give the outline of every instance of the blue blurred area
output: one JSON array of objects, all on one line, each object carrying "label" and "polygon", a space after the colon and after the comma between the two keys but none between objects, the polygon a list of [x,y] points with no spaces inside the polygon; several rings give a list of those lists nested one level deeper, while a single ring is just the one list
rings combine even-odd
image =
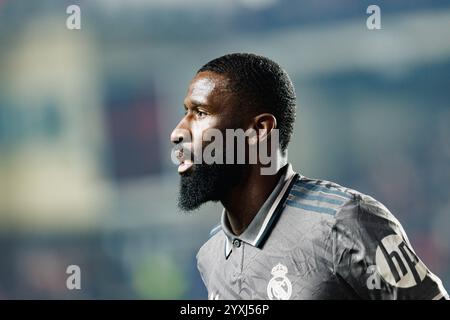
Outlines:
[{"label": "blue blurred area", "polygon": [[[183,114],[182,103],[189,81],[200,66],[211,59],[230,52],[253,52],[270,57],[285,67],[295,84],[298,97],[298,118],[288,155],[296,170],[307,176],[335,181],[373,196],[385,204],[403,224],[416,251],[428,267],[442,279],[446,288],[450,287],[450,102],[450,4],[446,1],[378,1],[382,16],[382,30],[369,31],[366,27],[366,8],[372,1],[316,1],[246,0],[224,1],[139,0],[51,1],[0,0],[0,251],[0,298],[57,298],[204,299],[206,293],[196,269],[195,254],[219,219],[220,204],[209,204],[192,214],[181,213],[177,208],[178,176],[170,157],[169,135]],[[66,289],[66,267],[73,263],[82,269],[82,290]],[[81,7],[82,30],[67,30],[66,7],[76,3]]]}]

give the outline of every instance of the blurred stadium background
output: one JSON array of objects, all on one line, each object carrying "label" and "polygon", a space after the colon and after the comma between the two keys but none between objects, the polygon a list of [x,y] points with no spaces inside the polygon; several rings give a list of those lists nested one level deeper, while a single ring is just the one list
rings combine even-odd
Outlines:
[{"label": "blurred stadium background", "polygon": [[[191,78],[201,65],[211,59],[230,52],[253,52],[270,57],[285,67],[295,83],[299,102],[298,118],[289,156],[296,170],[307,176],[332,180],[372,195],[387,205],[403,224],[415,249],[429,267],[450,287],[450,3],[446,1],[360,1],[231,0],[227,1],[138,0],[52,1],[0,0],[0,298],[103,299],[107,298],[156,299],[205,298],[206,294],[196,269],[195,254],[220,216],[220,205],[211,204],[192,214],[180,213],[176,205],[179,178],[170,156],[169,134],[183,114],[182,101]],[[71,264],[80,265],[82,272],[82,289],[70,291],[66,288],[66,267]],[[366,28],[366,9],[371,3],[381,6],[382,30],[370,31]],[[66,29],[66,7],[72,4],[81,6],[82,30]]]}]

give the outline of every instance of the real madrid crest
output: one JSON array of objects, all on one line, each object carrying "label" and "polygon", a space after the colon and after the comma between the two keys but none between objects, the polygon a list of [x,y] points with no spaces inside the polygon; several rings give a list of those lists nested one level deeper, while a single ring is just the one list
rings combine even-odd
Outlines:
[{"label": "real madrid crest", "polygon": [[292,285],[290,281],[286,276],[288,272],[287,267],[279,263],[272,269],[271,273],[273,276],[269,282],[267,288],[267,294],[270,300],[289,300],[291,296],[292,292]]}]

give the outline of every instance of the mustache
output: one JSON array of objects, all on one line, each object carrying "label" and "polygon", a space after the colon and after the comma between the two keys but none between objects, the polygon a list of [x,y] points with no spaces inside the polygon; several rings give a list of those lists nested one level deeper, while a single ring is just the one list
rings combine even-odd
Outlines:
[{"label": "mustache", "polygon": [[184,160],[189,160],[193,161],[193,157],[194,158],[192,151],[191,153],[191,149],[184,144],[182,143],[178,143],[180,144],[175,145],[173,149],[173,151],[177,159],[181,162],[186,161]]}]

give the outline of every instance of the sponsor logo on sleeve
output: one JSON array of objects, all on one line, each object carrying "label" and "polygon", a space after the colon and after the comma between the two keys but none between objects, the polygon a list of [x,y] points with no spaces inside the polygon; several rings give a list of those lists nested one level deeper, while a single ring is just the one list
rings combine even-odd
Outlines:
[{"label": "sponsor logo on sleeve", "polygon": [[369,289],[380,289],[380,276],[384,281],[393,286],[401,288],[409,288],[417,285],[423,281],[427,273],[427,269],[423,262],[419,259],[413,251],[399,235],[393,234],[394,235],[389,235],[382,239],[376,250],[375,260],[376,262],[376,266],[371,266],[367,269],[367,273],[371,274],[367,280],[367,285]]}]

